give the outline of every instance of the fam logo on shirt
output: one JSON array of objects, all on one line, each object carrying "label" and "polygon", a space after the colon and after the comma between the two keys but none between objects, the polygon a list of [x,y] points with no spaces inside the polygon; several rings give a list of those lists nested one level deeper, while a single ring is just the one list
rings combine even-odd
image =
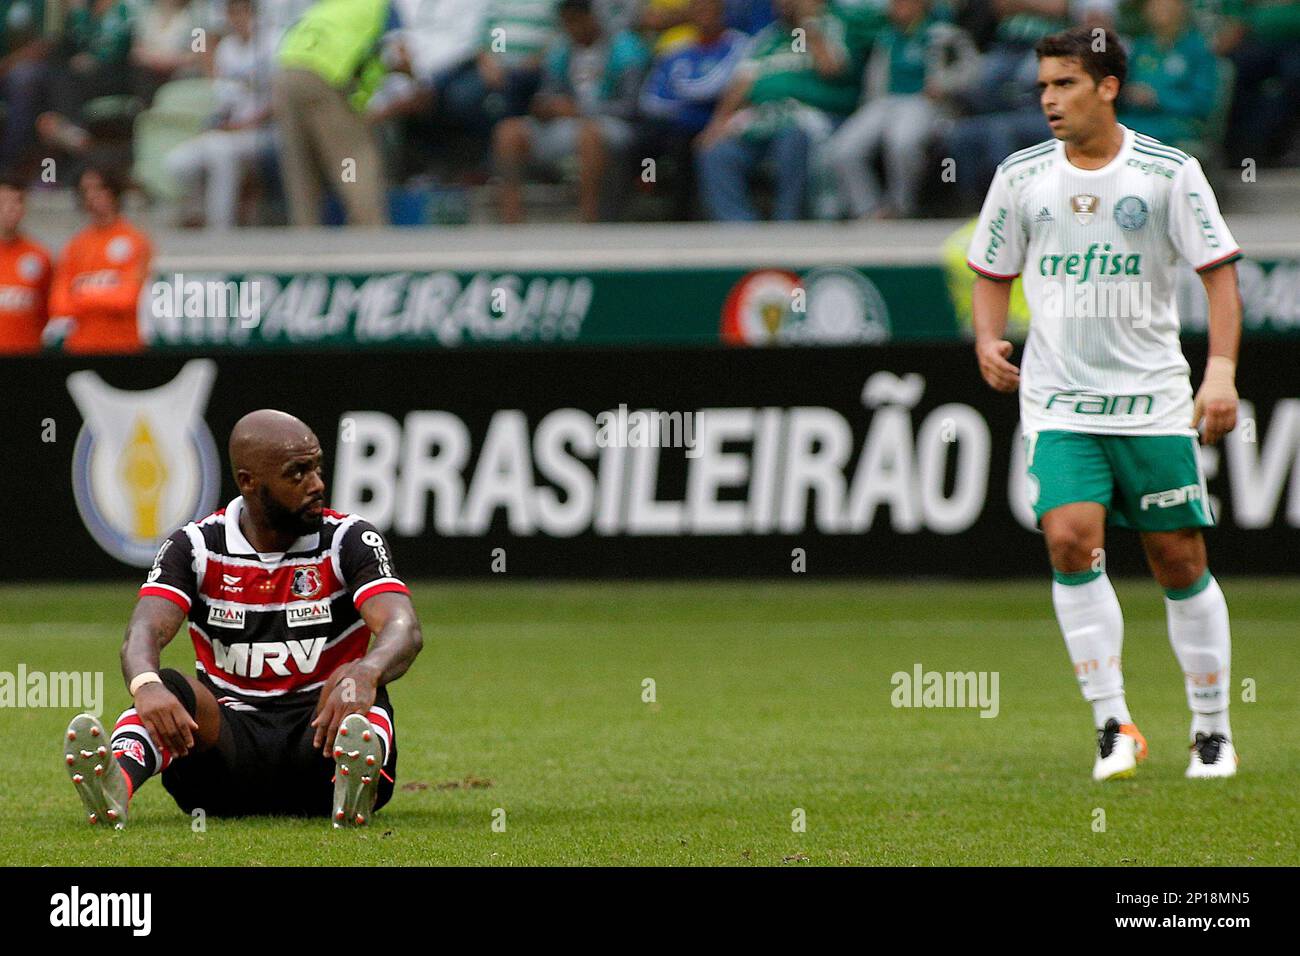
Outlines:
[{"label": "fam logo on shirt", "polygon": [[93,370],[76,371],[67,378],[67,387],[84,420],[75,442],[72,467],[73,496],[84,524],[101,549],[128,565],[147,569],[171,530],[210,512],[216,503],[220,481],[219,459],[213,437],[203,417],[216,372],[216,363],[207,359],[189,361],[172,381],[156,388],[139,391],[120,390],[107,384]]}]

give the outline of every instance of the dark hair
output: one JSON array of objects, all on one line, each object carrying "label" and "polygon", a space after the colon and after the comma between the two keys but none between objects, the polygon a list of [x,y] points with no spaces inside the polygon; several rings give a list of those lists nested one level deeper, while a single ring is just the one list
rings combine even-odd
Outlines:
[{"label": "dark hair", "polygon": [[117,168],[105,165],[96,165],[92,164],[85,167],[78,178],[78,184],[86,174],[93,174],[99,177],[102,184],[113,196],[116,201],[120,202],[127,189],[128,184],[126,176]]},{"label": "dark hair", "polygon": [[0,188],[15,190],[22,193],[26,193],[28,186],[27,182],[17,174],[7,171],[0,173]]},{"label": "dark hair", "polygon": [[1043,38],[1035,45],[1035,52],[1038,58],[1073,58],[1079,60],[1085,72],[1097,83],[1108,76],[1114,76],[1122,87],[1127,77],[1127,55],[1117,35],[1111,30],[1098,27],[1078,26]]},{"label": "dark hair", "polygon": [[557,13],[589,14],[593,12],[593,6],[591,0],[561,0],[557,8]]}]

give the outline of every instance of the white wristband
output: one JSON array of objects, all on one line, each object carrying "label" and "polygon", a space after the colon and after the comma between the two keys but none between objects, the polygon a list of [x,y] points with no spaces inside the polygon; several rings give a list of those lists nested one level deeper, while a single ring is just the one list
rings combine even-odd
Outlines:
[{"label": "white wristband", "polygon": [[152,683],[162,683],[161,678],[156,672],[145,672],[138,675],[132,679],[129,685],[129,693],[133,698],[141,686]]}]

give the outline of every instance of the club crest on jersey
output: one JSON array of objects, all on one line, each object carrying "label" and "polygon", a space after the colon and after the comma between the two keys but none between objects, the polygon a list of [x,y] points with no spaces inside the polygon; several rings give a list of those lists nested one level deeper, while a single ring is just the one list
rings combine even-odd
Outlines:
[{"label": "club crest on jersey", "polygon": [[1149,217],[1149,212],[1147,204],[1141,197],[1131,195],[1124,197],[1117,202],[1114,208],[1114,217],[1118,225],[1126,231],[1135,231],[1142,228],[1147,222]]},{"label": "club crest on jersey", "polygon": [[209,608],[207,623],[212,626],[236,629],[243,629],[245,625],[245,610],[241,608],[228,608],[213,606]]},{"label": "club crest on jersey", "polygon": [[292,594],[297,597],[307,599],[314,597],[320,592],[322,585],[322,580],[319,568],[309,566],[297,568],[294,572],[291,587]]},{"label": "club crest on jersey", "polygon": [[288,627],[298,627],[331,622],[332,618],[331,606],[327,600],[305,604],[291,605],[286,608]]},{"label": "club crest on jersey", "polygon": [[24,281],[33,282],[40,278],[44,270],[44,266],[40,257],[33,253],[26,253],[19,257],[16,268],[17,273]]},{"label": "club crest on jersey", "polygon": [[72,480],[75,502],[86,529],[104,551],[126,564],[148,569],[162,543],[174,529],[213,510],[220,487],[219,459],[213,437],[203,417],[216,372],[216,363],[207,359],[189,361],[172,381],[151,390],[131,391],[113,388],[91,370],[77,371],[68,376],[67,387],[83,418],[73,451]]},{"label": "club crest on jersey", "polygon": [[1070,201],[1071,207],[1077,221],[1082,225],[1088,225],[1092,220],[1096,212],[1099,202],[1099,197],[1089,194],[1078,194],[1071,197]]}]

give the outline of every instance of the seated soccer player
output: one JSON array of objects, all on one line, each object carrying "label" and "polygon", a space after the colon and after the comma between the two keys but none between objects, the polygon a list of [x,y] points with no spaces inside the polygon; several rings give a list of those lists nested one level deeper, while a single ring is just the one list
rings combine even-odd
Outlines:
[{"label": "seated soccer player", "polygon": [[[163,785],[183,810],[222,816],[253,814],[331,815],[335,827],[364,825],[393,795],[397,756],[393,711],[386,686],[406,672],[423,645],[419,622],[383,537],[368,521],[325,508],[321,447],[306,424],[282,412],[264,409],[244,416],[233,429],[228,450],[240,495],[222,509],[179,530],[164,541],[139,596],[122,648],[123,674],[135,704],[120,715],[110,737],[95,716],[76,716],[66,731],[65,762],[92,824],[124,826],[130,799],[150,777],[161,773]],[[197,655],[195,678],[160,666],[160,652],[184,622]]]}]

